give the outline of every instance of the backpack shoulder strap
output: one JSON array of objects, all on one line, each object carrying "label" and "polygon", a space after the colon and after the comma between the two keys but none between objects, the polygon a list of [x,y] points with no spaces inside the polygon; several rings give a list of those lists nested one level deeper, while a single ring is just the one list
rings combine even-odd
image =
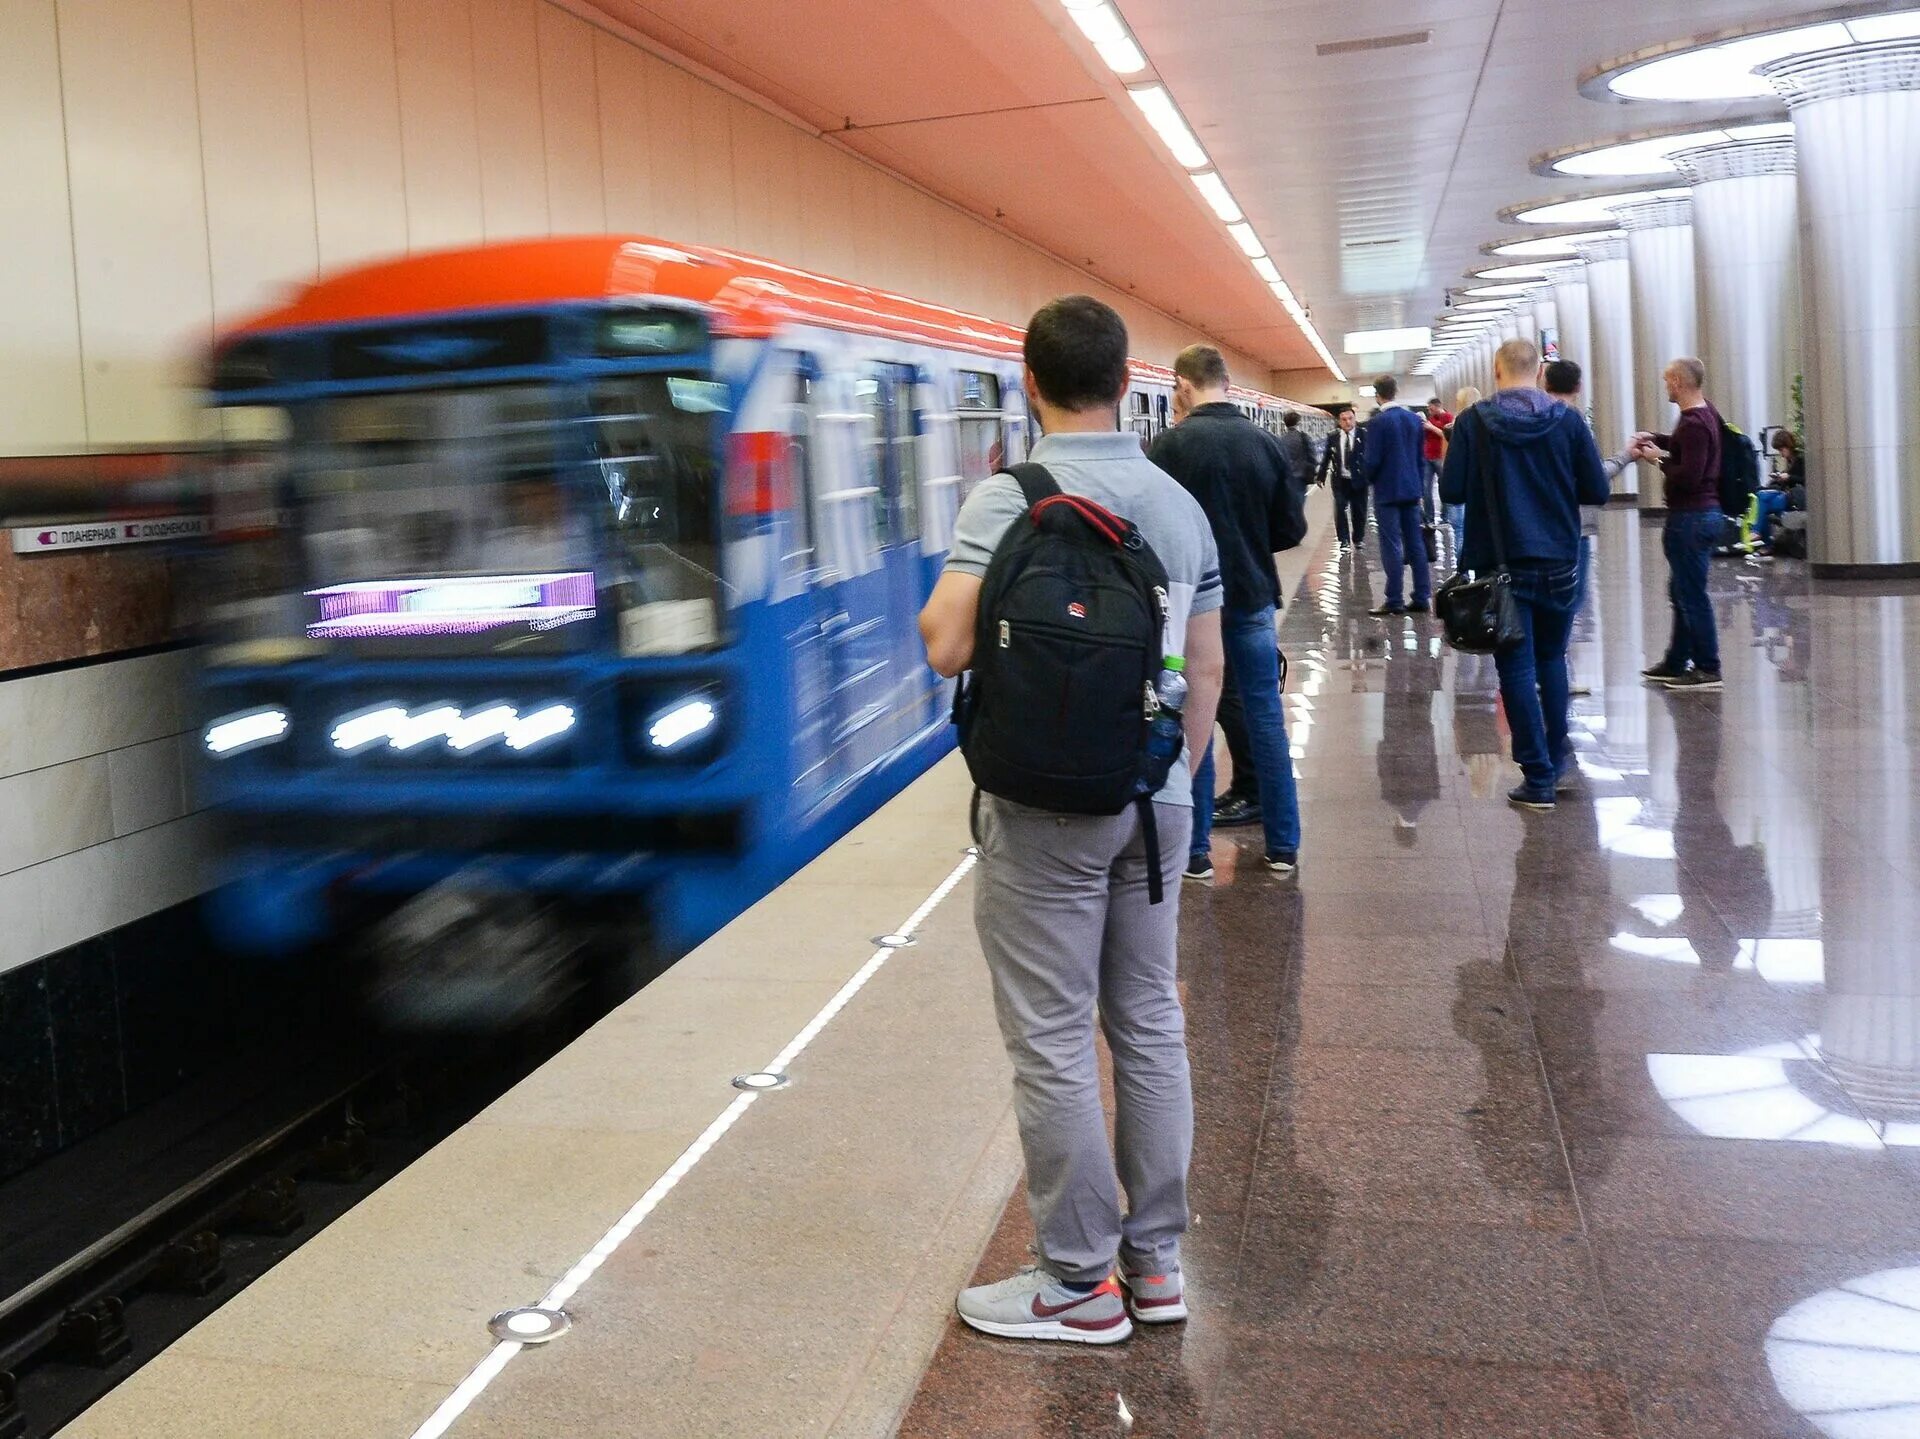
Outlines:
[{"label": "backpack shoulder strap", "polygon": [[1020,486],[1029,511],[1045,499],[1063,493],[1045,466],[1035,463],[1027,462],[1010,466],[1001,472],[1015,479]]}]

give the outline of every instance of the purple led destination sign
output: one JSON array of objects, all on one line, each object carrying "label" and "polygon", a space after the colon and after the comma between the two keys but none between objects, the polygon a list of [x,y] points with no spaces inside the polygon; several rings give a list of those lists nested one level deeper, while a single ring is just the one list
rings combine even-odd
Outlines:
[{"label": "purple led destination sign", "polygon": [[307,627],[310,639],[387,637],[477,635],[502,627],[523,626],[542,632],[592,617],[596,613],[594,576],[588,572],[351,582],[307,592],[319,605],[319,619]]}]

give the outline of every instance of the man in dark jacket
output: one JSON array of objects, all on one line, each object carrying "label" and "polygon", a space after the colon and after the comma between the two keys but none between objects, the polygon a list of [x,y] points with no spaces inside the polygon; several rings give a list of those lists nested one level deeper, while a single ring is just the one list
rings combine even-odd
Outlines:
[{"label": "man in dark jacket", "polygon": [[[1175,358],[1176,408],[1186,412],[1182,423],[1156,437],[1147,456],[1196,498],[1211,525],[1218,549],[1225,600],[1222,621],[1227,657],[1226,694],[1233,695],[1244,717],[1258,789],[1267,867],[1278,874],[1296,868],[1300,831],[1295,779],[1280,700],[1275,619],[1280,600],[1274,553],[1298,545],[1306,533],[1303,499],[1276,438],[1245,417],[1228,400],[1229,375],[1222,355],[1210,345],[1193,345]],[[1198,881],[1211,878],[1210,843],[1215,771],[1211,744],[1193,775],[1194,825],[1187,876]]]},{"label": "man in dark jacket", "polygon": [[[1552,810],[1557,791],[1570,785],[1576,772],[1568,739],[1569,687],[1567,649],[1579,598],[1580,505],[1605,504],[1609,486],[1593,436],[1581,415],[1535,388],[1540,362],[1536,345],[1516,338],[1495,354],[1496,394],[1457,419],[1440,481],[1443,502],[1466,505],[1462,569],[1484,574],[1505,563],[1525,639],[1496,657],[1502,698],[1523,783],[1509,793],[1510,802],[1531,810]],[[1500,530],[1481,476],[1482,457],[1490,454],[1491,481],[1496,488]]]},{"label": "man in dark jacket", "polygon": [[1295,489],[1304,494],[1305,489],[1314,480],[1315,460],[1312,441],[1300,427],[1300,416],[1289,410],[1283,418],[1283,433],[1280,437],[1280,449],[1286,460]]},{"label": "man in dark jacket", "polygon": [[[1430,610],[1431,577],[1422,528],[1421,500],[1426,491],[1424,461],[1425,425],[1421,417],[1397,402],[1397,381],[1391,376],[1381,376],[1374,385],[1384,407],[1368,424],[1362,462],[1366,486],[1372,495],[1380,541],[1381,560],[1386,573],[1387,600],[1371,614],[1383,617]],[[1414,580],[1411,606],[1404,601],[1404,568],[1411,564]]]},{"label": "man in dark jacket", "polygon": [[1722,465],[1721,416],[1703,396],[1705,368],[1698,359],[1689,357],[1672,360],[1663,375],[1670,400],[1681,410],[1673,432],[1645,437],[1661,453],[1666,511],[1662,545],[1669,565],[1669,593],[1673,616],[1671,640],[1663,660],[1643,672],[1645,679],[1675,690],[1719,690],[1722,684],[1716,625],[1707,587],[1711,550],[1719,544],[1727,526],[1721,514],[1719,489]]}]

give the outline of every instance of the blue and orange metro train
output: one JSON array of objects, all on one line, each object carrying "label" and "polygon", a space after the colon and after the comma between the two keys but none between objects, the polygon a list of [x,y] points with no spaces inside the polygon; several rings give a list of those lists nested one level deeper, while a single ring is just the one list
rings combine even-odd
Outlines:
[{"label": "blue and orange metro train", "polygon": [[[948,749],[949,689],[925,664],[915,629],[967,488],[1028,450],[1018,329],[739,254],[628,236],[505,243],[380,263],[323,280],[217,342],[210,399],[219,441],[209,480],[213,523],[205,620],[203,793],[223,818],[218,930],[236,942],[271,952],[325,940],[356,895],[416,895],[450,879],[507,892],[640,905],[661,945],[683,947],[713,932],[867,815]],[[1148,438],[1167,422],[1171,374],[1140,364],[1120,419]],[[1242,391],[1237,402],[1269,426],[1291,407],[1325,429],[1325,412]]]}]

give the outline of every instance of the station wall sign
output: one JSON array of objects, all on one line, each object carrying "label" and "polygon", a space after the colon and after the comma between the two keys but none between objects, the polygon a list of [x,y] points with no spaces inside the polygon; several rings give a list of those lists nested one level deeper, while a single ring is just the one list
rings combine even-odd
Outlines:
[{"label": "station wall sign", "polygon": [[207,516],[176,515],[129,520],[64,523],[16,527],[11,530],[14,554],[35,554],[77,549],[145,543],[201,537],[213,533],[212,519]]}]

